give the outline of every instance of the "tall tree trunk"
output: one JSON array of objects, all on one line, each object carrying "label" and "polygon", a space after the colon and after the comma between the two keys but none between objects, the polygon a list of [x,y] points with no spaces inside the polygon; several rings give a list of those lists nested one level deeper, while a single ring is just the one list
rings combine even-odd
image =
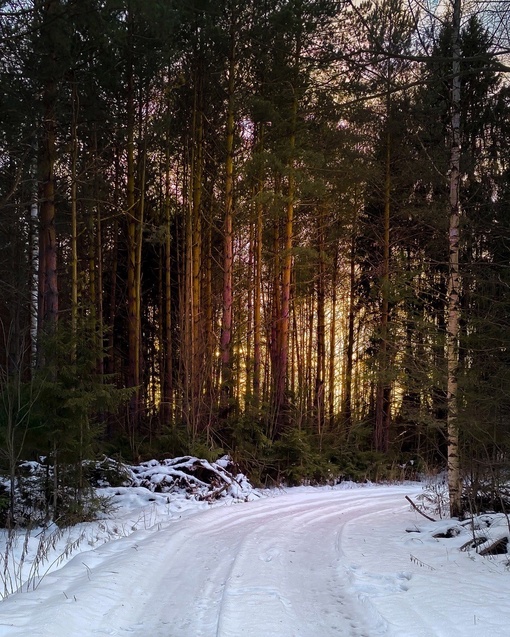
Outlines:
[{"label": "tall tree trunk", "polygon": [[181,265],[179,273],[180,314],[179,322],[182,326],[182,344],[180,354],[180,377],[182,381],[182,410],[181,417],[187,424],[188,434],[194,437],[195,433],[192,405],[193,387],[192,389],[194,360],[194,322],[193,275],[193,192],[194,186],[195,138],[196,111],[194,107],[193,122],[193,129],[191,133],[191,155],[189,169],[185,163],[185,182],[188,186],[187,198],[186,213],[183,222],[183,238],[181,252]]},{"label": "tall tree trunk", "polygon": [[458,380],[459,356],[460,298],[459,248],[460,188],[460,107],[461,94],[460,63],[461,52],[460,42],[461,0],[454,0],[453,9],[452,40],[452,96],[451,125],[452,133],[450,153],[450,202],[449,225],[449,273],[447,299],[447,422],[447,446],[448,482],[450,501],[450,515],[454,517],[461,515],[461,501],[462,489],[460,471],[458,428]]},{"label": "tall tree trunk", "polygon": [[164,270],[163,277],[163,316],[162,320],[163,328],[163,346],[162,367],[160,371],[162,378],[162,399],[161,420],[166,426],[172,421],[173,385],[173,370],[172,331],[172,301],[171,278],[171,204],[170,181],[170,149],[167,141],[165,153],[165,240],[163,254]]},{"label": "tall tree trunk", "polygon": [[337,288],[338,256],[338,246],[336,246],[333,260],[332,281],[331,315],[330,328],[329,361],[328,418],[330,430],[333,430],[335,418],[335,404],[336,382],[336,376],[335,372],[336,366],[336,335],[337,313]]},{"label": "tall tree trunk", "polygon": [[[254,315],[253,319],[254,341],[253,368],[253,403],[256,409],[260,407],[261,391],[261,372],[262,350],[261,330],[262,326],[261,321],[262,311],[262,252],[263,230],[263,205],[261,200],[264,184],[263,168],[260,167],[257,182],[257,189],[255,201],[255,253],[254,258],[255,262],[254,301]],[[261,156],[264,148],[264,124],[260,123],[258,129],[258,151]]]},{"label": "tall tree trunk", "polygon": [[95,331],[96,335],[97,349],[97,368],[98,374],[102,377],[104,373],[104,317],[103,270],[103,247],[102,228],[101,205],[98,198],[96,217],[96,257],[97,279],[97,310]]},{"label": "tall tree trunk", "polygon": [[[246,325],[244,341],[241,344],[241,348],[245,347],[244,387],[245,407],[246,412],[252,411],[253,403],[253,333],[254,317],[255,257],[256,247],[255,243],[256,227],[256,222],[254,218],[250,218],[248,233],[247,293],[246,304]],[[252,198],[256,197],[256,188],[252,188]],[[240,332],[239,338],[242,342],[242,336]]]},{"label": "tall tree trunk", "polygon": [[94,204],[90,214],[90,281],[94,283],[95,290],[89,295],[92,306],[91,310],[95,323],[93,327],[94,333],[94,344],[97,357],[96,368],[98,374],[102,376],[104,372],[104,359],[103,355],[104,347],[103,339],[104,329],[103,300],[103,251],[100,184],[99,172],[100,168],[100,156],[98,142],[97,128],[94,123],[91,137],[92,149],[91,163],[94,167],[93,180],[93,198]]},{"label": "tall tree trunk", "polygon": [[[115,346],[115,319],[117,312],[117,283],[118,261],[118,250],[119,220],[115,216],[113,224],[113,228],[111,252],[111,260],[109,269],[111,278],[110,283],[108,326],[108,339],[106,365],[106,370],[109,375],[116,373]],[[119,149],[115,148],[115,178],[113,198],[114,209],[118,211],[120,204],[120,174],[121,170],[120,165]]]},{"label": "tall tree trunk", "polygon": [[347,436],[351,430],[353,422],[352,413],[352,398],[353,382],[355,326],[355,295],[356,273],[356,264],[355,260],[356,250],[356,239],[355,230],[356,226],[353,222],[353,229],[351,238],[350,253],[349,288],[349,298],[347,316],[347,340],[345,360],[344,386],[342,412],[342,417]]},{"label": "tall tree trunk", "polygon": [[[277,421],[279,413],[278,409],[277,392],[278,392],[280,369],[280,345],[281,339],[280,335],[281,327],[281,294],[280,294],[282,262],[280,240],[280,225],[279,220],[276,220],[274,226],[273,246],[272,246],[274,257],[272,279],[271,328],[270,329],[270,342],[269,353],[272,371],[270,388],[271,396],[271,415],[267,436],[272,439],[277,431]],[[281,186],[279,176],[275,177],[275,193],[281,193]]]},{"label": "tall tree trunk", "polygon": [[307,414],[313,414],[315,398],[314,375],[314,360],[317,354],[314,339],[316,333],[315,326],[316,309],[315,304],[315,294],[309,294],[304,305],[305,311],[304,316],[305,318],[300,321],[303,326],[301,338],[306,354],[303,377],[303,381],[300,385],[300,394],[302,397],[302,406],[301,410]]},{"label": "tall tree trunk", "polygon": [[319,436],[320,443],[321,445],[325,419],[325,397],[326,353],[325,301],[325,212],[321,206],[318,217],[318,242],[319,268],[317,280],[317,354],[314,403],[315,404],[317,432]]},{"label": "tall tree trunk", "polygon": [[215,323],[213,302],[213,270],[215,263],[213,256],[213,236],[212,221],[210,218],[207,223],[204,239],[206,256],[203,298],[203,310],[205,319],[204,338],[205,361],[207,361],[207,366],[204,370],[205,379],[204,380],[208,413],[207,422],[207,436],[209,441],[210,439],[212,420],[212,415],[211,411],[216,402],[216,397],[219,393],[218,386],[217,371],[215,367],[217,344],[214,331]]},{"label": "tall tree trunk", "polygon": [[203,322],[202,309],[202,267],[203,239],[202,234],[204,142],[204,128],[202,76],[202,69],[196,69],[195,82],[192,133],[192,147],[190,173],[191,187],[190,215],[186,227],[187,281],[186,280],[188,303],[189,319],[189,350],[187,354],[187,363],[188,369],[186,393],[188,402],[188,419],[192,437],[196,438],[201,427],[202,387],[203,381],[203,355],[201,326]]},{"label": "tall tree trunk", "polygon": [[[143,385],[142,371],[143,367],[142,332],[142,263],[143,233],[145,218],[145,200],[146,178],[147,142],[147,131],[145,127],[149,115],[145,112],[145,117],[140,124],[140,129],[139,133],[143,138],[143,143],[139,149],[138,154],[139,168],[138,173],[139,195],[138,201],[136,207],[136,267],[135,271],[136,301],[136,318],[138,326],[137,332],[138,348],[138,373],[139,385]],[[138,410],[142,408],[144,400],[143,393],[143,387],[140,387],[140,391],[138,401]]]},{"label": "tall tree trunk", "polygon": [[38,346],[39,316],[39,220],[39,208],[38,201],[39,197],[38,188],[38,160],[36,151],[36,157],[33,167],[33,185],[31,191],[32,199],[30,207],[30,269],[31,275],[30,298],[30,334],[31,356],[31,367],[35,367],[37,363]]},{"label": "tall tree trunk", "polygon": [[[138,428],[140,401],[140,339],[139,302],[138,296],[140,291],[137,285],[137,245],[138,233],[135,191],[135,117],[134,74],[131,48],[128,52],[127,87],[127,226],[127,296],[128,330],[128,387],[135,389],[130,403],[128,428],[132,439]],[[128,17],[129,37],[132,38],[132,22],[133,18],[130,11]]]},{"label": "tall tree trunk", "polygon": [[[39,247],[39,292],[38,325],[41,332],[52,334],[56,329],[58,314],[57,254],[55,219],[55,173],[56,151],[56,118],[57,84],[56,79],[50,71],[42,87],[42,97],[43,113],[39,146],[39,156],[38,167],[40,202],[39,217],[40,224]],[[49,51],[50,67],[54,66],[57,55],[51,35],[51,29],[55,28],[55,15],[59,7],[59,0],[49,0],[44,3],[38,3],[42,11],[42,31],[48,41]]]},{"label": "tall tree trunk", "polygon": [[291,115],[291,132],[289,138],[289,168],[287,200],[283,239],[284,249],[281,282],[281,306],[279,318],[279,345],[277,357],[277,370],[275,400],[275,415],[277,424],[283,424],[284,416],[286,409],[286,392],[289,352],[289,336],[292,270],[293,258],[292,251],[293,245],[294,229],[295,191],[295,160],[296,130],[298,99],[296,93],[293,99]]},{"label": "tall tree trunk", "polygon": [[[292,306],[292,336],[291,341],[292,349],[292,353],[290,369],[290,390],[292,394],[298,398],[298,405],[299,413],[302,414],[306,411],[304,396],[304,388],[307,386],[306,381],[306,368],[309,360],[305,358],[306,352],[304,338],[299,338],[298,333],[298,323],[302,323],[301,319],[298,322],[298,310],[294,303]],[[300,387],[301,391],[297,394]]]},{"label": "tall tree trunk", "polygon": [[387,453],[389,444],[389,429],[391,417],[391,385],[389,379],[389,370],[390,362],[388,342],[389,330],[389,304],[390,282],[390,219],[391,197],[391,151],[390,114],[391,104],[388,92],[387,113],[386,154],[385,163],[384,204],[383,239],[383,255],[381,285],[382,300],[381,311],[380,344],[377,387],[376,392],[375,419],[375,447],[377,451]]},{"label": "tall tree trunk", "polygon": [[233,161],[234,139],[234,100],[235,78],[235,21],[232,17],[230,40],[229,67],[228,87],[227,91],[228,103],[226,137],[225,190],[224,242],[223,265],[223,292],[222,325],[220,347],[221,364],[222,368],[221,407],[223,415],[229,412],[232,389],[232,372],[231,349],[232,332],[233,282],[233,206],[234,202],[233,183]]},{"label": "tall tree trunk", "polygon": [[[71,332],[72,330],[73,340],[76,336],[78,319],[78,250],[77,246],[78,238],[77,209],[77,168],[78,146],[77,129],[78,107],[78,88],[75,80],[73,77],[72,88],[72,111],[71,134]],[[74,339],[73,341],[73,347],[75,347]]]}]

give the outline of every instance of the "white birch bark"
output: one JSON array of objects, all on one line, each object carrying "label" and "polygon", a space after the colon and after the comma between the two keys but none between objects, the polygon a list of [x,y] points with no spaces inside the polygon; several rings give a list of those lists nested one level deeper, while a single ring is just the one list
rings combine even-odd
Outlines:
[{"label": "white birch bark", "polygon": [[458,427],[458,385],[459,351],[460,299],[459,249],[460,189],[460,153],[461,149],[460,130],[460,111],[461,89],[460,66],[460,40],[461,0],[453,0],[452,59],[452,110],[451,121],[452,133],[450,155],[450,203],[449,226],[449,272],[447,301],[448,305],[447,336],[447,454],[448,482],[450,502],[450,515],[454,517],[461,515],[461,497],[462,491],[460,469]]},{"label": "white birch bark", "polygon": [[[30,207],[30,235],[31,257],[30,309],[30,331],[31,353],[31,360],[32,366],[36,366],[37,358],[38,332],[38,302],[39,280],[39,226],[38,221],[39,217],[38,208],[38,191],[37,168],[37,162],[35,159],[33,169],[33,180],[32,201]],[[37,156],[37,146],[33,155]]]}]

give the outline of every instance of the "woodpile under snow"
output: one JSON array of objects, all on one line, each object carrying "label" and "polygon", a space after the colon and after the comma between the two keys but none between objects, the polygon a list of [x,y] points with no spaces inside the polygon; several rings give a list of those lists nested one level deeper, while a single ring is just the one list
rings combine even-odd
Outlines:
[{"label": "woodpile under snow", "polygon": [[213,463],[190,455],[162,461],[152,460],[127,468],[131,476],[131,486],[138,487],[143,487],[155,493],[180,493],[185,492],[188,496],[198,500],[212,501],[221,497],[229,497],[245,500],[253,496],[253,489],[245,475],[237,472],[235,466],[229,456],[224,456]]}]

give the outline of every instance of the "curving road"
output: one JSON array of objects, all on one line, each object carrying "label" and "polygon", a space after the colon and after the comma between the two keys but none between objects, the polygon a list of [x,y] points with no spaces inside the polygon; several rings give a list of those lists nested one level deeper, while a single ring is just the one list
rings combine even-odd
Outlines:
[{"label": "curving road", "polygon": [[[215,508],[158,527],[138,532],[77,556],[58,571],[46,576],[36,591],[7,599],[0,607],[0,636],[53,636],[131,635],[149,637],[373,637],[388,634],[388,620],[369,602],[372,585],[376,595],[384,591],[400,594],[406,591],[410,574],[401,571],[372,577],[357,567],[366,537],[371,536],[371,525],[409,508],[403,496],[413,492],[413,488],[397,486],[293,493],[249,503]],[[36,614],[38,619],[36,625],[30,624]]]},{"label": "curving road", "polygon": [[[421,567],[409,563],[409,552],[401,543],[406,540],[405,521],[415,518],[403,496],[419,490],[409,486],[339,490],[297,491],[244,504],[220,506],[135,533],[74,557],[61,569],[45,576],[36,591],[12,596],[0,605],[0,637],[30,636],[75,637],[117,635],[155,637],[376,637],[383,635],[411,637],[457,634],[454,621],[444,616],[438,626],[430,623],[431,612],[422,617],[419,606],[408,591]],[[392,522],[399,537],[392,546],[379,546],[378,527],[387,525],[382,537],[393,537]],[[409,633],[409,621],[415,626]]]}]

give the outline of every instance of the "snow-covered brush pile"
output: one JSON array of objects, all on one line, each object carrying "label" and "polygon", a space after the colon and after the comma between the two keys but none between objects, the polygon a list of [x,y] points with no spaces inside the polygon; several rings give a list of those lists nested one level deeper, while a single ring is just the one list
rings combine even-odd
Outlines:
[{"label": "snow-covered brush pile", "polygon": [[152,460],[127,468],[131,475],[131,482],[129,486],[145,488],[154,493],[171,494],[180,494],[185,493],[187,497],[202,501],[209,501],[225,498],[247,501],[258,497],[245,475],[237,472],[235,466],[229,456],[224,456],[215,462],[211,462],[191,456],[186,456],[162,461]]},{"label": "snow-covered brush pile", "polygon": [[[428,543],[441,543],[447,552],[458,550],[469,554],[475,553],[481,556],[502,556],[506,566],[510,566],[510,561],[508,557],[508,550],[510,539],[510,520],[503,514],[484,514],[460,521],[454,520],[444,520],[414,525],[405,530],[421,544]],[[411,561],[420,561],[415,556],[411,555]]]},{"label": "snow-covered brush pile", "polygon": [[421,494],[417,495],[413,501],[409,500],[414,508],[424,517],[428,519],[430,523],[425,523],[406,529],[409,534],[421,534],[414,537],[421,542],[443,543],[446,550],[455,549],[469,554],[474,553],[484,557],[489,556],[504,555],[504,563],[510,567],[510,558],[506,557],[510,550],[510,519],[506,514],[493,511],[476,515],[472,515],[460,520],[449,520],[449,506],[448,487],[445,474],[441,474],[433,478],[428,479]]},{"label": "snow-covered brush pile", "polygon": [[[128,465],[106,457],[98,461],[87,460],[80,465],[59,466],[57,499],[59,506],[59,516],[53,516],[54,492],[55,482],[52,464],[45,460],[20,463],[14,486],[14,507],[11,513],[11,522],[20,527],[45,525],[54,520],[59,526],[67,526],[104,516],[111,507],[118,506],[121,497],[127,496],[142,506],[153,503],[166,505],[172,501],[185,499],[201,502],[211,502],[224,499],[235,501],[247,501],[259,498],[261,493],[255,491],[245,475],[239,472],[229,456],[224,456],[215,462],[190,456],[179,458],[147,461],[137,465]],[[0,476],[0,527],[9,525],[7,519],[11,485],[7,476]]]},{"label": "snow-covered brush pile", "polygon": [[[161,461],[153,460],[132,466],[107,458],[97,461],[85,461],[82,466],[82,476],[88,482],[90,494],[80,494],[84,501],[80,506],[96,505],[85,523],[76,519],[72,524],[60,518],[54,522],[46,516],[47,503],[44,499],[44,488],[52,484],[53,467],[42,462],[25,462],[19,468],[19,478],[15,484],[16,514],[20,528],[0,529],[0,599],[5,598],[15,591],[34,589],[51,572],[59,568],[75,554],[130,535],[135,532],[155,532],[175,519],[190,515],[212,506],[258,499],[263,494],[253,489],[245,475],[239,473],[229,457],[225,456],[214,462],[189,456]],[[10,482],[5,478],[1,483],[6,493]],[[69,487],[69,498],[74,491]]]}]

